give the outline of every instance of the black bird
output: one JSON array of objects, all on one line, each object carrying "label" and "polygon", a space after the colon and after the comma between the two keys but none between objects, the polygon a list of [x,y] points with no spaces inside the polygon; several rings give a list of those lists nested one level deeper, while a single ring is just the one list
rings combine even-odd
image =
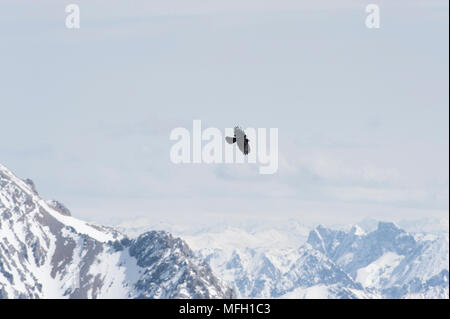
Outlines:
[{"label": "black bird", "polygon": [[249,140],[246,135],[244,131],[240,127],[236,126],[234,129],[234,137],[225,137],[226,141],[230,144],[237,142],[238,147],[244,155],[247,155],[250,151]]}]

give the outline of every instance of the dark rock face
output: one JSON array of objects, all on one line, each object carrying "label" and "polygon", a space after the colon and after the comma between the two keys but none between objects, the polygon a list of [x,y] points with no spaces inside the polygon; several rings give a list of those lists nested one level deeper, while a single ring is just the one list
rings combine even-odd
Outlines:
[{"label": "dark rock face", "polygon": [[229,298],[233,297],[233,291],[227,288],[223,288],[218,280],[213,274],[208,264],[202,260],[195,257],[193,252],[184,241],[178,238],[174,238],[171,234],[163,231],[151,231],[141,235],[136,239],[128,243],[130,256],[136,258],[137,265],[143,268],[150,269],[153,271],[146,271],[135,285],[136,289],[140,292],[137,297],[140,298],[151,298],[155,296],[162,298],[212,298],[217,297],[217,294],[223,298]]}]

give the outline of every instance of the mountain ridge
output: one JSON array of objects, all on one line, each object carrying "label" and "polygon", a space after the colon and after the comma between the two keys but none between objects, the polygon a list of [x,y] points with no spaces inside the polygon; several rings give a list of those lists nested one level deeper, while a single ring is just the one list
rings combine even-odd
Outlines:
[{"label": "mountain ridge", "polygon": [[111,228],[89,224],[76,219],[70,215],[70,211],[61,204],[53,201],[48,202],[40,198],[32,180],[23,181],[0,164],[0,298],[232,298],[235,293],[214,276],[208,264],[196,256],[184,241],[166,232],[160,231],[147,232],[135,239],[131,239]]}]

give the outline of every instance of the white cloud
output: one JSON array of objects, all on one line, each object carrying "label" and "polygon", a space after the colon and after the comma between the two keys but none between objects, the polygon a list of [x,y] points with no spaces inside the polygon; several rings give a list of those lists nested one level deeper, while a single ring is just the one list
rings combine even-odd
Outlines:
[{"label": "white cloud", "polygon": [[379,189],[377,188],[357,187],[326,188],[326,190],[336,199],[347,201],[370,201],[382,203],[403,202],[421,202],[433,199],[432,198],[429,190],[423,190],[409,189],[407,190],[401,189],[383,188]]}]

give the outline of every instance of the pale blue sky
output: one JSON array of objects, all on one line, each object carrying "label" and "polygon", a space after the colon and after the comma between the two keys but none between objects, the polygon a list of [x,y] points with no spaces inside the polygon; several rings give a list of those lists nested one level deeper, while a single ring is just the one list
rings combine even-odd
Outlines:
[{"label": "pale blue sky", "polygon": [[[448,43],[448,1],[372,1],[381,5],[381,30],[370,30],[365,27],[365,1],[320,1],[309,4],[297,1],[180,1],[80,1],[70,1],[81,6],[81,27],[78,31],[65,29],[65,3],[60,1],[7,1],[0,3],[0,137],[0,162],[22,177],[32,177],[43,197],[60,199],[78,217],[105,224],[143,216],[156,219],[169,216],[224,216],[228,214],[256,216],[285,216],[324,221],[357,220],[367,217],[396,219],[448,215],[449,170]],[[279,127],[280,167],[277,175],[259,176],[256,166],[202,165],[172,165],[169,160],[170,130],[178,126],[191,127],[193,119],[201,119],[204,125],[223,129],[238,124],[244,127]]]}]

